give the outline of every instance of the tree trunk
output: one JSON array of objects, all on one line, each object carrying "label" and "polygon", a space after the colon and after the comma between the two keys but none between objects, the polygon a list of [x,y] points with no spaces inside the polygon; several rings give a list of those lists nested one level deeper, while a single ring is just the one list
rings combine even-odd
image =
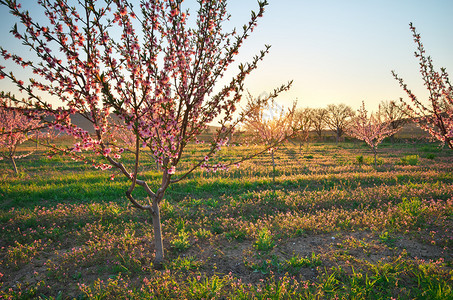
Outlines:
[{"label": "tree trunk", "polygon": [[12,163],[15,174],[18,174],[18,172],[16,164],[13,156],[10,157]]},{"label": "tree trunk", "polygon": [[318,141],[322,142],[322,130],[315,130],[318,137]]},{"label": "tree trunk", "polygon": [[377,167],[377,151],[374,147],[373,149],[374,157],[374,165],[376,169]]},{"label": "tree trunk", "polygon": [[[396,123],[395,125],[395,121],[393,121],[390,123],[390,127],[394,130],[396,130],[398,127]],[[390,138],[391,143],[394,144],[395,142],[395,137],[396,133],[395,133],[391,135]]]},{"label": "tree trunk", "polygon": [[[154,199],[152,205],[153,211],[150,211],[151,213],[153,225],[155,245],[155,258],[153,264],[155,269],[160,269],[163,267],[164,251],[162,235],[159,204],[163,197],[163,195],[159,196]],[[156,198],[158,197],[161,199]]]},{"label": "tree trunk", "polygon": [[273,168],[272,176],[273,178],[273,182],[275,182],[275,173],[276,169],[274,157],[274,151],[271,151],[271,155]]}]

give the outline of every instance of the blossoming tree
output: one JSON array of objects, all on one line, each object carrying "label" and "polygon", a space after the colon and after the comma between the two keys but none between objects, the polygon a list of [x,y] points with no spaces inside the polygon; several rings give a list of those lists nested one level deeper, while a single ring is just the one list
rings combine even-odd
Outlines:
[{"label": "blossoming tree", "polygon": [[[252,12],[250,20],[239,30],[226,31],[222,28],[229,19],[225,0],[198,0],[198,10],[193,19],[182,0],[141,0],[138,9],[126,0],[82,0],[75,3],[65,0],[39,0],[49,24],[39,24],[13,0],[0,0],[0,4],[8,7],[24,26],[23,32],[14,27],[11,32],[36,55],[36,59],[29,61],[0,48],[3,58],[12,60],[21,66],[31,69],[36,76],[26,84],[13,74],[0,69],[0,77],[7,77],[29,95],[27,100],[22,102],[35,112],[43,112],[54,117],[43,119],[52,127],[74,137],[79,141],[70,149],[58,149],[54,147],[53,151],[66,154],[102,169],[115,169],[126,177],[130,183],[126,196],[134,207],[149,212],[152,218],[155,243],[155,267],[161,266],[164,256],[159,206],[169,185],[184,179],[197,168],[227,168],[228,164],[211,164],[211,159],[228,141],[227,137],[235,127],[247,117],[247,112],[235,112],[243,91],[245,78],[255,69],[269,50],[269,45],[248,63],[240,64],[237,74],[222,87],[217,84],[232,64],[244,41],[257,25],[257,21],[263,14],[268,1],[258,1],[258,13]],[[206,156],[198,161],[194,159],[189,170],[178,170],[177,166],[188,144],[197,141],[197,137],[210,124],[218,121],[219,126]],[[131,165],[120,157],[125,148],[110,138],[112,113],[116,115],[135,138],[131,139],[134,143],[129,149],[135,158]],[[139,167],[143,160],[149,160],[149,154],[161,169],[161,180],[157,189],[153,190],[143,178]],[[70,122],[70,115],[78,113],[93,125],[94,135]],[[63,106],[56,108],[40,97],[43,92],[59,98]],[[137,187],[143,188],[148,195],[148,199],[138,199],[132,194]],[[287,84],[274,90],[269,98],[275,97],[291,85]],[[259,106],[266,103],[259,99],[253,104]],[[83,155],[84,151],[91,151],[95,156]]]},{"label": "blossoming tree", "polygon": [[244,128],[248,133],[252,135],[252,141],[258,143],[263,144],[267,147],[272,159],[273,173],[273,180],[275,181],[276,166],[274,155],[277,149],[278,145],[282,143],[289,138],[294,136],[297,131],[294,127],[294,123],[293,122],[296,103],[294,101],[292,108],[286,110],[273,102],[266,106],[254,106],[253,104],[256,100],[249,94],[249,102],[248,106],[251,112],[250,117],[246,120]]},{"label": "blossoming tree", "polygon": [[377,165],[377,149],[378,145],[382,142],[384,138],[391,136],[401,129],[401,127],[397,128],[392,128],[391,123],[388,122],[382,119],[380,113],[372,114],[369,118],[364,102],[362,102],[362,105],[358,111],[357,115],[352,119],[347,132],[350,135],[358,139],[365,141],[371,148],[373,152],[374,156],[374,162],[375,168]]},{"label": "blossoming tree", "polygon": [[39,128],[40,124],[39,120],[30,119],[18,110],[11,106],[10,101],[0,100],[3,106],[0,106],[0,159],[9,159],[12,164],[14,172],[17,174],[18,172],[15,160],[21,158],[28,156],[30,154],[16,155],[17,147],[30,138],[29,133]]},{"label": "blossoming tree", "polygon": [[402,78],[397,75],[396,72],[392,71],[393,76],[408,95],[413,105],[404,102],[409,110],[418,126],[430,133],[431,136],[445,144],[453,150],[453,89],[445,68],[441,68],[440,73],[434,69],[431,57],[426,56],[424,47],[421,41],[420,33],[418,34],[415,27],[410,22],[410,29],[412,32],[414,40],[417,45],[417,50],[414,56],[419,59],[420,71],[425,85],[429,92],[428,106],[421,102],[412,92],[404,82]]}]

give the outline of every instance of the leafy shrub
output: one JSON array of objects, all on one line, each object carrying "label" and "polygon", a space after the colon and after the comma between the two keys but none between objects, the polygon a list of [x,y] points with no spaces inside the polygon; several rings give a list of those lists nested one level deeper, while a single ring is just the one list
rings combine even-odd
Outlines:
[{"label": "leafy shrub", "polygon": [[202,279],[198,276],[189,281],[188,298],[191,299],[215,299],[220,298],[219,296],[223,288],[226,284],[228,278],[219,278],[216,274],[210,278],[206,278]]},{"label": "leafy shrub", "polygon": [[254,247],[259,251],[268,251],[274,248],[275,244],[275,243],[272,238],[270,231],[266,228],[265,228],[260,231],[259,230],[258,236],[254,244]]},{"label": "leafy shrub", "polygon": [[185,257],[182,258],[178,256],[178,258],[171,261],[166,265],[167,268],[171,270],[176,270],[186,272],[190,270],[198,270],[201,265],[201,262],[196,260],[197,259],[193,256]]},{"label": "leafy shrub", "polygon": [[436,155],[432,153],[429,153],[424,156],[428,159],[432,160],[436,158]]},{"label": "leafy shrub", "polygon": [[178,237],[172,240],[171,243],[172,247],[178,251],[183,251],[189,248],[190,246],[189,236],[187,232],[185,231],[181,231],[178,233]]},{"label": "leafy shrub", "polygon": [[210,231],[203,228],[201,228],[193,232],[196,237],[201,240],[206,239],[207,239],[212,236],[212,233]]},{"label": "leafy shrub", "polygon": [[442,149],[437,146],[433,145],[427,145],[422,147],[419,149],[423,152],[440,152],[441,150]]},{"label": "leafy shrub", "polygon": [[292,274],[296,274],[304,267],[310,267],[312,268],[316,266],[321,266],[322,262],[319,255],[315,255],[315,254],[313,251],[311,257],[301,257],[298,255],[292,257],[288,260],[286,260],[285,265],[285,269],[289,271]]},{"label": "leafy shrub", "polygon": [[[362,156],[364,155],[359,155],[357,156],[356,157],[356,163],[361,166],[362,165],[374,165],[374,157],[371,156],[367,157]],[[382,165],[384,162],[385,161],[381,158],[377,158],[376,160],[376,164],[378,165]]]},{"label": "leafy shrub", "polygon": [[269,258],[264,258],[260,256],[257,257],[261,257],[255,262],[244,261],[244,265],[251,268],[254,272],[259,272],[264,275],[268,274],[275,271],[279,272],[283,270],[284,266],[277,256],[273,255]]},{"label": "leafy shrub", "polygon": [[[365,157],[364,160],[365,160],[365,164],[370,165],[374,165],[374,157],[370,156],[369,157]],[[376,160],[376,164],[379,165],[383,165],[384,161],[382,158],[377,158]]]},{"label": "leafy shrub", "polygon": [[398,206],[401,211],[402,212],[407,215],[415,217],[418,216],[423,213],[426,209],[423,205],[421,200],[415,197],[408,200],[408,199],[404,197],[401,202]]},{"label": "leafy shrub", "polygon": [[211,230],[213,234],[219,234],[223,233],[223,229],[221,223],[220,223],[217,221],[215,221],[212,225],[212,226]]},{"label": "leafy shrub", "polygon": [[363,165],[364,163],[364,159],[363,155],[358,155],[360,156],[356,156],[356,160],[359,165]]},{"label": "leafy shrub", "polygon": [[385,231],[379,235],[379,240],[383,243],[385,244],[389,247],[394,247],[395,245],[396,239],[391,235],[390,235],[388,231]]},{"label": "leafy shrub", "polygon": [[417,155],[408,155],[400,159],[400,164],[403,165],[407,165],[414,166],[418,164],[419,162],[419,156]]},{"label": "leafy shrub", "polygon": [[168,218],[173,218],[175,215],[175,210],[174,206],[168,201],[169,200],[163,199],[161,203],[161,207],[160,207],[162,215],[166,216]]},{"label": "leafy shrub", "polygon": [[225,233],[225,237],[229,239],[234,239],[240,242],[244,240],[246,238],[247,234],[244,230],[234,229],[230,231]]}]

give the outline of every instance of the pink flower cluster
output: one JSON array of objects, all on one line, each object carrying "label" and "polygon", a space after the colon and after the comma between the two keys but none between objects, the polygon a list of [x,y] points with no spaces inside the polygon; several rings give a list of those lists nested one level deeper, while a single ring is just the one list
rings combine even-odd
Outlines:
[{"label": "pink flower cluster", "polygon": [[358,111],[358,115],[353,118],[349,128],[348,133],[352,136],[361,140],[365,141],[373,150],[375,152],[378,145],[382,142],[384,138],[388,137],[394,134],[402,128],[391,128],[391,124],[382,120],[380,114],[374,114],[369,117],[364,103],[362,101],[362,105]]},{"label": "pink flower cluster", "polygon": [[42,126],[40,121],[29,117],[17,108],[13,107],[11,101],[0,99],[0,157],[10,159],[26,157],[26,155],[17,156],[16,153],[17,146],[29,139],[31,135],[30,133]]},{"label": "pink flower cluster", "polygon": [[426,56],[425,50],[421,40],[420,34],[417,33],[415,28],[410,22],[410,28],[412,32],[414,40],[417,45],[417,50],[414,55],[419,59],[420,72],[425,85],[429,92],[428,106],[420,101],[412,92],[400,77],[396,73],[392,71],[393,76],[408,95],[415,109],[411,105],[406,104],[408,111],[412,114],[417,125],[429,133],[434,138],[446,144],[449,148],[453,149],[453,89],[449,80],[448,72],[443,67],[440,72],[435,70],[430,56]]}]

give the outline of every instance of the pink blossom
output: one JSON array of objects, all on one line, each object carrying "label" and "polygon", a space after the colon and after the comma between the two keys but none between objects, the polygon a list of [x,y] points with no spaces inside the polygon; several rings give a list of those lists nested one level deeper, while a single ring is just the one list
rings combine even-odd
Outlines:
[{"label": "pink blossom", "polygon": [[171,17],[175,17],[179,12],[177,8],[175,8],[171,10],[170,13]]},{"label": "pink blossom", "polygon": [[[149,1],[137,10],[139,22],[133,20],[136,16],[128,12],[130,1],[111,2],[111,10],[105,10],[105,6],[95,1],[88,6],[84,1],[73,10],[64,0],[47,6],[46,16],[51,27],[42,27],[24,11],[18,11],[14,0],[5,5],[19,18],[25,28],[23,36],[16,32],[12,33],[36,54],[31,65],[19,56],[2,51],[3,59],[11,58],[15,64],[29,68],[37,79],[32,82],[28,100],[18,100],[26,109],[46,113],[52,126],[78,140],[72,151],[59,149],[74,160],[83,161],[103,170],[114,168],[130,180],[137,179],[136,185],[132,185],[132,189],[148,187],[141,174],[143,160],[157,164],[163,178],[163,184],[154,191],[147,190],[149,196],[160,202],[168,186],[186,177],[204,162],[204,156],[180,177],[172,178],[180,158],[186,155],[187,145],[198,138],[209,125],[218,119],[223,124],[238,124],[244,120],[234,114],[241,99],[242,87],[247,76],[258,67],[258,63],[268,53],[268,47],[239,70],[224,88],[217,83],[226,73],[228,66],[264,11],[265,2],[259,2],[259,14],[252,16],[243,33],[235,40],[236,31],[226,31],[215,26],[228,19],[228,13],[220,2],[212,1],[210,8],[197,10],[197,19],[206,21],[206,26],[200,31],[191,31],[185,22],[187,16],[179,11],[178,1]],[[209,150],[208,158],[229,142],[225,135],[230,132],[224,130],[214,134],[213,142],[208,144]],[[71,123],[70,114],[78,112],[91,127],[89,131]],[[63,107],[55,109],[40,94],[59,97]],[[0,70],[0,76],[7,77],[20,86],[25,84],[14,75]],[[84,158],[77,153],[82,150],[91,151],[98,159]],[[137,199],[133,206],[148,210],[148,204]],[[227,169],[223,163],[210,168],[215,171]],[[115,111],[121,122],[115,123],[116,117],[109,117],[109,111]],[[289,84],[276,90],[272,97],[289,88]],[[119,161],[125,157],[134,159],[133,163]],[[133,155],[119,156],[127,148]],[[113,38],[109,32],[119,32],[120,38]],[[88,21],[85,17],[87,10],[93,18]],[[218,94],[213,94],[217,87],[222,88]],[[54,50],[53,44],[60,44]],[[140,33],[135,30],[145,28]]]},{"label": "pink blossom", "polygon": [[451,85],[447,71],[443,68],[439,71],[435,70],[431,58],[425,54],[425,50],[420,35],[416,31],[415,27],[410,22],[410,29],[417,47],[415,55],[419,60],[420,71],[425,85],[429,91],[429,105],[422,104],[398,75],[392,71],[394,77],[409,97],[415,109],[401,99],[401,100],[416,118],[412,118],[416,124],[436,139],[446,144],[449,148],[453,149],[453,138],[451,133],[453,130],[453,95]]},{"label": "pink blossom", "polygon": [[378,145],[382,142],[384,138],[390,136],[394,134],[402,128],[391,128],[389,123],[382,120],[379,114],[375,114],[368,117],[364,102],[362,102],[362,106],[358,111],[358,115],[353,118],[351,125],[348,131],[350,135],[366,142],[372,149],[375,155],[374,159],[375,161],[375,167],[376,165],[376,159],[377,149]]},{"label": "pink blossom", "polygon": [[[0,134],[0,147],[8,150],[0,153],[3,158],[7,158],[13,161],[17,158],[22,158],[28,156],[28,154],[17,156],[16,153],[17,146],[28,140],[30,136],[28,133],[32,132],[41,126],[40,121],[32,118],[13,108],[10,100],[0,99],[0,131],[4,134]],[[14,170],[17,174],[14,163]]]},{"label": "pink blossom", "polygon": [[111,149],[109,148],[107,148],[103,150],[103,154],[104,156],[108,156],[111,152]]},{"label": "pink blossom", "polygon": [[168,174],[175,174],[176,171],[176,167],[175,166],[171,166],[168,170]]}]

